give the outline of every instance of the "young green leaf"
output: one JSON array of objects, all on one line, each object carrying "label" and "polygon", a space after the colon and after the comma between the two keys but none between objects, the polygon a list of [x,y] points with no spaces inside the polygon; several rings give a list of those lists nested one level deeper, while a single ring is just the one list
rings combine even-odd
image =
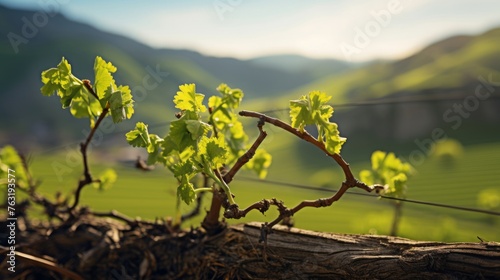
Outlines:
[{"label": "young green leaf", "polygon": [[164,139],[155,134],[149,134],[150,142],[150,143],[147,147],[148,156],[147,163],[148,165],[152,165],[158,162],[164,163],[164,159],[162,154],[162,150]]},{"label": "young green leaf", "polygon": [[71,66],[66,59],[63,58],[56,68],[52,68],[42,72],[42,80],[43,84],[41,91],[43,95],[49,96],[55,93],[61,98],[61,103],[64,108],[70,107],[70,111],[72,115],[78,118],[88,117],[92,128],[94,126],[97,118],[105,109],[109,105],[110,113],[115,123],[131,117],[134,111],[132,97],[130,90],[127,86],[121,86],[117,87],[111,74],[115,72],[116,68],[112,64],[105,61],[100,57],[96,57],[94,66],[95,76],[95,81],[93,89],[84,86],[84,82],[76,77],[71,72]]},{"label": "young green leaf", "polygon": [[394,194],[399,197],[404,197],[406,194],[406,184],[408,180],[408,178],[406,174],[402,173],[398,173],[398,174],[390,178],[390,179],[388,183],[388,190],[386,190],[385,194]]},{"label": "young green leaf", "polygon": [[[227,84],[221,84],[217,87],[217,91],[218,91],[222,94],[222,98],[221,103],[226,104],[227,107],[233,109],[237,109],[239,106],[244,96],[244,94],[242,90],[237,88],[238,89],[234,89],[230,88]],[[210,105],[209,103],[209,107],[212,107]]]},{"label": "young green leaf", "polygon": [[196,193],[195,193],[193,184],[190,182],[186,176],[183,176],[181,180],[177,189],[177,194],[181,199],[183,201],[188,205],[195,201],[196,197]]},{"label": "young green leaf", "polygon": [[71,107],[71,114],[78,118],[85,117],[89,117],[91,122],[91,126],[93,126],[96,117],[102,112],[102,108],[94,96],[88,92],[88,89],[83,86],[83,82],[71,74],[71,66],[64,57],[56,68],[52,68],[42,72],[42,81],[44,84],[41,89],[43,95],[49,96],[55,93],[60,97],[63,108]]},{"label": "young green leaf", "polygon": [[269,153],[262,149],[258,149],[256,153],[252,159],[247,163],[249,169],[253,171],[258,175],[260,179],[264,179],[267,175],[267,171],[270,166],[272,162],[272,157]]},{"label": "young green leaf", "polygon": [[367,184],[371,185],[374,184],[381,184],[385,186],[384,194],[396,197],[406,197],[406,185],[408,178],[413,172],[412,168],[408,163],[404,163],[392,153],[388,153],[381,151],[376,151],[371,155],[372,170],[364,170],[360,172],[360,179]]},{"label": "young green leaf", "polygon": [[374,185],[377,180],[376,180],[374,172],[371,171],[373,170],[362,170],[359,176],[361,181],[368,185]]},{"label": "young green leaf", "polygon": [[116,123],[121,122],[124,118],[125,120],[126,116],[124,108],[122,104],[123,103],[121,91],[116,91],[111,94],[111,96],[108,101],[110,104],[110,112],[114,123]]},{"label": "young green leaf", "polygon": [[194,190],[194,185],[189,180],[198,172],[195,167],[192,161],[188,159],[185,161],[181,161],[177,163],[172,166],[172,170],[175,176],[179,182],[179,185],[177,189],[177,195],[188,205],[194,201],[196,197],[196,194]]},{"label": "young green leaf", "polygon": [[125,119],[130,119],[132,116],[134,112],[134,108],[133,106],[134,100],[132,99],[133,97],[130,89],[129,86],[118,86],[118,90],[122,93],[122,106],[125,114],[124,115]]},{"label": "young green leaf", "polygon": [[147,148],[150,144],[150,140],[149,133],[147,128],[148,126],[142,122],[138,122],[136,125],[135,129],[127,133],[126,136],[127,142],[131,145],[135,147],[142,147]]},{"label": "young green leaf", "polygon": [[326,103],[332,98],[323,92],[313,91],[307,95],[302,97],[298,100],[294,100],[290,101],[290,115],[292,122],[292,127],[297,128],[301,131],[303,131],[306,125],[315,124],[320,124],[323,120],[328,122],[333,113],[333,108]]},{"label": "young green leaf", "polygon": [[305,126],[315,124],[318,130],[318,141],[325,143],[326,150],[330,153],[340,153],[342,145],[346,142],[346,138],[340,137],[337,124],[329,122],[329,120],[333,114],[334,110],[331,106],[326,103],[332,98],[321,91],[311,91],[308,95],[304,96],[297,100],[290,101],[290,108],[291,126],[302,132],[305,130]]},{"label": "young green leaf", "polygon": [[205,135],[207,134],[211,127],[208,124],[201,121],[195,120],[186,120],[186,128],[187,130],[191,135],[192,140],[196,140]]},{"label": "young green leaf", "polygon": [[328,96],[326,93],[318,91],[314,91],[309,94],[311,111],[313,114],[313,119],[315,119],[319,118],[325,120],[327,120],[332,116],[333,112],[333,108],[329,105],[327,103],[331,98],[331,96]]},{"label": "young green leaf", "polygon": [[210,169],[216,169],[220,168],[224,164],[227,159],[228,155],[228,151],[225,144],[224,138],[220,137],[217,138],[213,137],[202,137],[199,143],[199,155],[206,161],[205,163],[211,165],[209,166],[214,167]]},{"label": "young green leaf", "polygon": [[311,115],[309,103],[306,96],[302,96],[299,100],[290,100],[290,108],[291,126],[300,130],[300,131],[304,131],[306,125],[312,124],[314,123]]},{"label": "young green leaf", "polygon": [[78,118],[89,118],[91,127],[95,126],[95,121],[98,116],[102,113],[102,108],[98,100],[93,97],[93,96],[86,93],[82,95],[80,91],[80,94],[76,95],[73,99],[72,98],[70,111],[72,115]]},{"label": "young green leaf", "polygon": [[102,172],[99,176],[99,181],[98,183],[94,183],[94,187],[100,190],[105,190],[109,188],[115,183],[117,179],[117,175],[115,171],[112,169],[106,169],[106,170]]},{"label": "young green leaf", "polygon": [[65,94],[67,89],[70,88],[70,84],[72,79],[71,70],[71,66],[65,58],[63,57],[61,61],[57,66],[57,68],[51,68],[42,72],[41,76],[43,84],[44,84],[41,89],[42,94],[46,96],[50,96],[55,93],[62,98]]},{"label": "young green leaf", "polygon": [[[203,173],[209,177],[227,193],[231,204],[234,203],[229,187],[220,177],[216,171],[223,166],[236,161],[250,146],[247,142],[248,138],[243,129],[243,125],[238,120],[238,115],[233,111],[239,106],[244,94],[240,89],[233,89],[222,83],[217,89],[222,96],[212,96],[208,102],[210,109],[210,119],[206,122],[202,121],[200,113],[207,110],[203,103],[204,95],[196,92],[195,84],[186,84],[180,86],[174,100],[176,108],[182,110],[181,115],[177,120],[171,122],[168,135],[162,139],[151,134],[148,142],[141,139],[146,136],[147,129],[137,129],[126,134],[130,144],[147,148],[149,156],[148,164],[159,162],[163,164],[172,172],[179,182],[178,193],[179,199],[189,204],[196,198],[196,189],[190,180],[198,173]],[[271,162],[271,156],[264,151],[258,150],[254,158],[248,164],[261,178],[266,175],[269,166]],[[206,191],[204,188],[199,191]]]},{"label": "young green leaf", "polygon": [[[18,186],[21,188],[26,188],[29,184],[28,179],[21,156],[18,153],[14,147],[10,145],[7,145],[0,149],[0,185],[6,186],[8,183],[7,179],[9,178],[8,173],[15,175],[17,187]],[[9,172],[9,169],[15,171],[13,172]]]},{"label": "young green leaf", "polygon": [[95,78],[94,81],[94,89],[99,98],[102,99],[105,95],[105,91],[110,87],[112,91],[116,89],[116,85],[111,73],[115,73],[117,69],[111,62],[107,62],[98,55],[95,60],[94,67]]},{"label": "young green leaf", "polygon": [[327,151],[333,154],[335,153],[338,154],[340,153],[342,145],[346,142],[346,138],[342,137],[340,137],[337,124],[335,123],[325,123],[323,129],[324,135],[322,139],[325,143],[325,147]]},{"label": "young green leaf", "polygon": [[[179,152],[183,151],[187,148],[196,146],[198,138],[194,137],[188,129],[188,124],[183,116],[181,119],[171,122],[170,127],[170,131],[168,135],[171,141]],[[191,129],[193,126],[191,123]]]},{"label": "young green leaf", "polygon": [[174,98],[175,107],[181,110],[191,111],[196,113],[201,112],[206,112],[206,107],[202,103],[204,98],[204,94],[196,93],[196,88],[195,84],[186,84],[179,86],[180,92],[179,90]]}]

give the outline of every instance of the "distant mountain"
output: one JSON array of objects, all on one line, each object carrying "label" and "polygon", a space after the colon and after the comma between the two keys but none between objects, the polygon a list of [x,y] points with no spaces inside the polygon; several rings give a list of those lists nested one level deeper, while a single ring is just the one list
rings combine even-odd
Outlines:
[{"label": "distant mountain", "polygon": [[[6,143],[32,144],[34,138],[39,145],[53,145],[72,139],[82,139],[88,126],[87,120],[74,120],[68,111],[64,111],[56,97],[48,98],[40,94],[40,72],[55,66],[64,55],[73,66],[73,71],[78,77],[92,79],[94,58],[98,55],[115,64],[119,70],[116,74],[117,83],[130,85],[136,100],[136,113],[131,121],[120,124],[115,128],[117,140],[123,141],[123,133],[140,120],[157,126],[154,132],[163,133],[172,119],[174,111],[172,99],[180,83],[196,83],[198,92],[213,94],[217,85],[223,82],[243,90],[253,110],[284,108],[289,101],[312,90],[322,90],[333,96],[332,104],[372,99],[425,94],[473,94],[479,82],[478,77],[494,77],[494,82],[500,79],[500,27],[476,36],[456,36],[437,42],[406,58],[396,61],[379,61],[363,64],[351,64],[331,59],[321,60],[294,55],[275,55],[246,60],[205,56],[194,51],[170,49],[155,49],[128,38],[99,30],[91,26],[69,20],[61,15],[49,16],[46,24],[34,28],[29,26],[36,11],[10,9],[0,6],[0,86],[0,146]],[[341,135],[365,141],[358,146],[365,149],[393,144],[397,141],[411,141],[418,137],[427,137],[432,129],[438,127],[449,127],[449,123],[443,122],[443,112],[454,104],[445,101],[438,103],[424,103],[388,107],[376,106],[336,110],[334,117],[341,124]],[[488,135],[490,140],[499,139],[500,103],[488,102],[466,121],[471,124],[448,134],[474,135],[478,130],[495,132]],[[16,54],[9,38],[13,38],[12,33],[22,37]],[[366,144],[366,135],[371,135],[371,146]],[[416,126],[415,119],[426,122]],[[349,145],[355,145],[355,140],[350,140]],[[478,140],[469,137],[471,143]]]},{"label": "distant mountain", "polygon": [[[341,134],[349,139],[347,145],[354,148],[345,153],[365,154],[376,149],[397,150],[406,148],[406,155],[424,152],[433,140],[435,130],[443,132],[445,136],[455,138],[464,144],[477,144],[487,142],[500,141],[500,28],[496,28],[475,36],[455,36],[437,42],[404,59],[393,61],[377,62],[345,72],[328,76],[279,97],[274,102],[270,101],[260,105],[275,108],[279,104],[313,90],[321,90],[333,95],[332,103],[336,111],[334,118],[340,125]],[[336,104],[355,103],[367,100],[381,105],[335,107]],[[431,97],[424,102],[391,103],[394,99],[404,100],[424,98]],[[351,154],[348,158],[357,158]]]},{"label": "distant mountain", "polygon": [[434,89],[460,89],[477,83],[477,76],[500,75],[500,27],[476,36],[455,36],[432,44],[411,56],[397,61],[377,62],[338,74],[334,74],[317,80],[310,84],[298,88],[283,98],[287,98],[313,89],[326,91],[334,96],[338,103],[355,100],[362,100],[386,96],[403,92],[415,92]]},{"label": "distant mountain", "polygon": [[[0,5],[0,60],[3,64],[0,69],[1,99],[0,119],[9,121],[0,123],[0,141],[26,139],[26,136],[34,133],[41,143],[81,135],[81,131],[88,123],[68,118],[69,112],[62,111],[56,98],[46,98],[39,93],[41,71],[57,64],[64,55],[73,66],[73,70],[79,77],[92,79],[92,69],[94,58],[98,55],[115,64],[118,69],[116,77],[118,83],[130,85],[141,97],[137,98],[135,119],[153,123],[164,122],[171,119],[173,107],[171,99],[177,90],[178,85],[184,83],[196,83],[198,91],[209,95],[215,93],[215,89],[221,82],[244,89],[247,100],[284,93],[314,81],[316,77],[288,71],[275,67],[232,58],[209,57],[193,51],[170,49],[155,49],[128,38],[102,31],[88,25],[72,21],[59,14],[48,16],[47,23],[39,26],[33,25],[32,19],[36,11],[11,9]],[[141,89],[145,78],[159,71],[162,76],[155,75],[157,86],[148,89],[145,94]],[[127,124],[119,124],[122,130],[134,124],[133,120]],[[324,76],[335,72],[324,71]]]},{"label": "distant mountain", "polygon": [[359,65],[340,60],[332,59],[314,59],[298,55],[286,54],[281,55],[276,55],[259,57],[249,60],[253,64],[277,69],[286,71],[290,73],[297,73],[314,79],[318,79],[329,75],[338,74],[357,67]]}]

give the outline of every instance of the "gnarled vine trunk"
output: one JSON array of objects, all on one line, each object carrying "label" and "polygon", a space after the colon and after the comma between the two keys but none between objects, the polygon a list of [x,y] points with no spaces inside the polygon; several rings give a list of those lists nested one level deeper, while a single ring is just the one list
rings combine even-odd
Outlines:
[{"label": "gnarled vine trunk", "polygon": [[193,229],[187,232],[172,231],[167,224],[145,223],[138,222],[125,225],[113,220],[81,215],[72,225],[41,225],[19,232],[15,275],[6,270],[5,247],[1,247],[0,279],[82,279],[378,279],[500,279],[500,243],[492,242],[460,243],[423,242],[388,236],[356,235],[321,233],[282,226],[276,226],[272,234],[267,236],[267,243],[258,243],[261,236],[260,223],[232,226],[215,235],[209,235],[202,229]]},{"label": "gnarled vine trunk", "polygon": [[242,240],[251,246],[266,247],[268,263],[257,261],[245,264],[245,271],[253,277],[302,278],[376,279],[500,279],[500,243],[493,242],[475,243],[450,243],[415,241],[396,237],[367,235],[353,235],[322,233],[284,227],[274,230],[273,234],[269,235],[267,245],[257,245],[260,234],[260,230],[258,222],[243,226],[235,227],[232,230],[242,236]]}]

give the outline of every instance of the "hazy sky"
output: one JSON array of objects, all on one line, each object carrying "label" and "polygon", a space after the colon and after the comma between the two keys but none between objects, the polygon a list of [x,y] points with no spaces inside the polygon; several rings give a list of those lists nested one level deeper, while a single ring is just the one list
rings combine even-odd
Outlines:
[{"label": "hazy sky", "polygon": [[462,34],[475,34],[500,25],[500,0],[376,0],[368,1],[342,0],[278,1],[250,0],[207,0],[185,1],[154,0],[149,1],[127,0],[98,1],[58,0],[0,0],[0,3],[13,7],[58,10],[69,18],[90,24],[103,30],[125,35],[155,47],[182,48],[196,50],[208,55],[248,58],[271,54],[292,53],[321,58],[326,57],[361,61],[379,58],[396,58],[406,56],[432,42],[451,35]]}]

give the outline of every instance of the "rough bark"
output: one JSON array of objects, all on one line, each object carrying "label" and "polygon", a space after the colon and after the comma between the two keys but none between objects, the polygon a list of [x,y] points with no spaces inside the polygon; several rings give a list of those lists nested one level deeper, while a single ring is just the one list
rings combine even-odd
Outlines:
[{"label": "rough bark", "polygon": [[[267,247],[263,252],[267,252],[267,264],[258,261],[250,262],[245,265],[246,272],[253,277],[261,278],[297,278],[310,279],[327,278],[350,279],[500,279],[500,243],[493,242],[463,243],[450,243],[415,241],[407,239],[385,236],[332,234],[328,233],[320,233],[292,228],[280,227],[274,230],[273,234],[269,235],[267,245],[257,243],[260,236],[260,223],[254,223],[232,228],[234,232],[242,235],[250,246]],[[273,263],[277,268],[272,268]]]},{"label": "rough bark", "polygon": [[[8,272],[5,257],[8,249],[2,242],[0,249],[0,279],[500,279],[500,243],[492,242],[460,243],[423,242],[388,236],[355,235],[320,233],[277,225],[264,243],[258,243],[261,236],[261,223],[232,226],[214,235],[210,235],[201,228],[188,231],[177,231],[166,224],[135,221],[121,223],[116,220],[83,215],[76,217],[74,223],[57,225],[41,224],[19,232],[15,274]],[[5,222],[0,222],[0,226],[5,227]]]}]

